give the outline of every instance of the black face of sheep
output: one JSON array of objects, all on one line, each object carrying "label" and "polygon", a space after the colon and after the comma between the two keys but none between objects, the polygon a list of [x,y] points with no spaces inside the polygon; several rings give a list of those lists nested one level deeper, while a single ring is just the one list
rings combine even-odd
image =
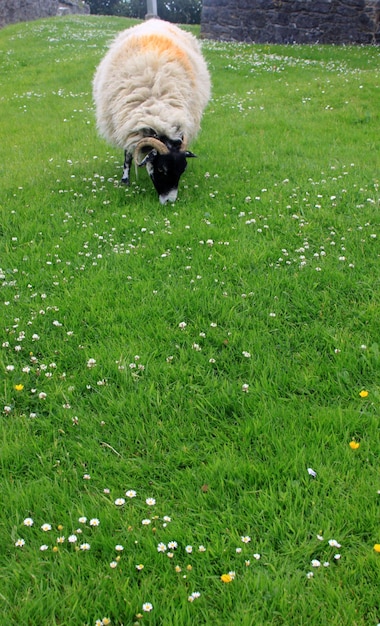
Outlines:
[{"label": "black face of sheep", "polygon": [[175,202],[178,192],[178,186],[180,178],[187,166],[186,158],[194,155],[188,152],[170,152],[161,156],[155,149],[148,154],[140,165],[146,165],[147,170],[158,194],[161,204],[165,204],[167,201],[171,202]]},{"label": "black face of sheep", "polygon": [[[140,167],[145,166],[158,194],[161,204],[168,202],[175,202],[178,192],[178,186],[180,178],[187,166],[187,158],[196,157],[193,153],[182,149],[184,144],[180,141],[178,142],[163,141],[156,139],[148,138],[141,141],[137,147],[135,157],[136,161]],[[151,148],[143,159],[139,160],[142,149]]]}]

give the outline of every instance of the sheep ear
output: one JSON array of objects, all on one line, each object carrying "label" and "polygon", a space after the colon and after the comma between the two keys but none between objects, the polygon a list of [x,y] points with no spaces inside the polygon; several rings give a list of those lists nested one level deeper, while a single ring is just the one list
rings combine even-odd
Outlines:
[{"label": "sheep ear", "polygon": [[185,157],[188,158],[197,158],[197,156],[193,153],[189,151],[185,151]]},{"label": "sheep ear", "polygon": [[139,165],[137,166],[142,167],[146,165],[154,159],[157,155],[158,154],[156,149],[153,149],[146,155],[142,161],[137,164]]}]

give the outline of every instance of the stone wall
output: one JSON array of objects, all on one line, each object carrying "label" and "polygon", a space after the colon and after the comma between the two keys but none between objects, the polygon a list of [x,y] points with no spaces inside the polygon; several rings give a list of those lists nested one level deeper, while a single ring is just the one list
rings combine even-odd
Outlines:
[{"label": "stone wall", "polygon": [[203,0],[201,27],[201,36],[213,39],[265,43],[318,43],[341,44],[380,44],[380,0]]},{"label": "stone wall", "polygon": [[91,12],[89,6],[80,0],[64,0],[60,2],[56,0],[0,0],[0,28],[8,24],[23,21],[28,21],[41,18],[54,16],[67,13],[80,13],[87,14]]}]

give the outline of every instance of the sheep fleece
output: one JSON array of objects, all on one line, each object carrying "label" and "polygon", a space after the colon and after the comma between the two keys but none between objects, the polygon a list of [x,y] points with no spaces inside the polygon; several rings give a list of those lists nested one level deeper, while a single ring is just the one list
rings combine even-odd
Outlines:
[{"label": "sheep fleece", "polygon": [[96,108],[97,123],[100,134],[111,143],[132,153],[138,141],[151,129],[157,134],[173,139],[184,136],[188,143],[195,138],[200,128],[200,123],[203,111],[210,97],[210,79],[206,63],[202,55],[199,43],[193,35],[161,20],[152,19],[144,23],[121,32],[116,38],[98,67],[94,78],[93,91]]}]

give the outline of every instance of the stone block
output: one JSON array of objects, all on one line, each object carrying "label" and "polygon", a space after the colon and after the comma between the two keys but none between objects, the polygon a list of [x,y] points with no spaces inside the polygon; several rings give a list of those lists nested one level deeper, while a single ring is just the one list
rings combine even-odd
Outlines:
[{"label": "stone block", "polygon": [[312,13],[323,14],[327,14],[331,12],[332,10],[332,6],[330,2],[326,2],[325,0],[317,0],[313,5],[313,9],[309,12]]}]

